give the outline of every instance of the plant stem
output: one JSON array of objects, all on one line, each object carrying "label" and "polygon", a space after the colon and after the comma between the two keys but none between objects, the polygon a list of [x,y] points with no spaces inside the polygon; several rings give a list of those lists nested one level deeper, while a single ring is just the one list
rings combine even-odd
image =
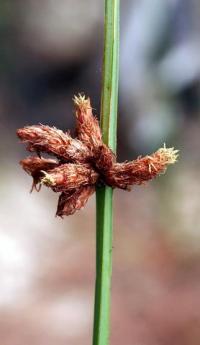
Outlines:
[{"label": "plant stem", "polygon": [[[110,297],[112,266],[112,239],[113,217],[113,190],[109,187],[98,187],[96,191],[96,275],[95,298],[94,318],[93,341],[93,345],[109,345],[110,314]],[[105,0],[104,49],[103,74],[102,83],[101,108],[101,126],[104,143],[108,145],[116,153],[117,112],[118,104],[118,90],[119,68],[119,14],[120,0]]]}]

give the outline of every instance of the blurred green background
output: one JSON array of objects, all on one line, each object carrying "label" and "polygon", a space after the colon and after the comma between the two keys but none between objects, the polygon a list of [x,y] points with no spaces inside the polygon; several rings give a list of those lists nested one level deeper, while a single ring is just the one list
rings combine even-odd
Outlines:
[{"label": "blurred green background", "polygon": [[[91,198],[85,209],[63,220],[54,217],[58,197],[44,187],[39,194],[35,192],[30,195],[31,179],[21,169],[17,162],[26,155],[24,146],[16,139],[15,130],[25,125],[41,123],[74,130],[72,95],[82,92],[90,96],[97,115],[99,114],[101,73],[103,41],[103,1],[97,0],[14,0],[1,0],[0,5],[0,152],[1,158],[0,175],[0,337],[2,345],[65,345],[84,345],[91,344],[95,271],[95,197]],[[200,5],[198,0],[129,0],[122,1],[121,16],[120,84],[118,135],[118,161],[135,158],[141,154],[148,154],[167,143],[167,147],[173,146],[180,150],[179,163],[169,168],[166,174],[145,186],[135,187],[131,193],[115,191],[113,287],[112,292],[112,322],[111,343],[117,345],[199,345],[200,333],[200,216],[199,151],[200,147],[199,94],[200,70]]]}]

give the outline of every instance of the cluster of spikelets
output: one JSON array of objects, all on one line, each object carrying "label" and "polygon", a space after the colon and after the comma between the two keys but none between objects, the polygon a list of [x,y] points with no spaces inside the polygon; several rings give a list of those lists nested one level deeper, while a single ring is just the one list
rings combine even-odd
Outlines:
[{"label": "cluster of spikelets", "polygon": [[[116,188],[120,188],[128,191],[132,185],[141,184],[166,171],[167,165],[175,163],[178,155],[178,151],[171,148],[163,147],[151,155],[143,157],[139,157],[135,160],[129,162],[117,163],[115,154],[103,143],[101,130],[97,119],[93,115],[90,99],[80,95],[74,98],[76,120],[76,138],[72,138],[69,132],[64,132],[53,127],[41,125],[31,126],[25,127],[17,131],[18,136],[23,142],[27,143],[27,151],[34,152],[38,155],[28,157],[20,162],[24,170],[33,177],[33,184],[32,188],[39,190],[42,184],[51,188],[55,192],[60,192],[56,215],[60,216],[69,215],[82,208],[86,203],[90,195],[94,193],[96,185],[104,184]],[[41,152],[47,153],[54,156],[56,159],[47,159],[41,157]]]}]

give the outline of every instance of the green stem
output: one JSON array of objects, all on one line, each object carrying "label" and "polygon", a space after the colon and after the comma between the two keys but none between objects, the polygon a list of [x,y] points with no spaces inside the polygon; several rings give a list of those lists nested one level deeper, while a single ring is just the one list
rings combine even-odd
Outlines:
[{"label": "green stem", "polygon": [[[112,239],[113,217],[113,190],[109,187],[98,187],[96,193],[96,276],[95,299],[94,318],[93,345],[109,345],[110,314],[110,297],[112,266]],[[119,14],[120,0],[105,0],[105,16],[104,49],[103,74],[102,85],[101,108],[101,125],[104,143],[108,145],[116,153],[117,112],[118,102],[119,59]]]}]

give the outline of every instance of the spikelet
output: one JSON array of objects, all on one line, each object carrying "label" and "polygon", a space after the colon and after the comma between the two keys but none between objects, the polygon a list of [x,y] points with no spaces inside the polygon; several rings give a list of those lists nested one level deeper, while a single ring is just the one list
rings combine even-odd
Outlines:
[{"label": "spikelet", "polygon": [[178,150],[174,150],[174,148],[166,148],[165,146],[157,151],[151,155],[148,155],[144,157],[139,157],[135,160],[128,162],[122,163],[118,163],[114,164],[112,168],[108,171],[105,178],[107,184],[113,187],[117,187],[123,189],[130,189],[130,186],[135,185],[139,185],[156,177],[161,174],[165,172],[168,165],[173,164],[177,161],[178,155]]},{"label": "spikelet", "polygon": [[60,196],[59,197],[56,215],[61,217],[66,216],[72,215],[73,214],[78,210],[82,209],[85,205],[87,202],[89,198],[95,191],[95,187],[93,186],[84,186],[75,190],[71,190],[66,192],[62,192]]},{"label": "spikelet", "polygon": [[76,129],[77,137],[88,147],[92,154],[93,160],[98,170],[100,167],[102,172],[110,168],[113,163],[116,159],[114,153],[103,143],[101,131],[98,120],[96,118],[93,114],[90,99],[85,97],[80,94],[78,96],[74,96],[73,102],[74,100],[76,119]]},{"label": "spikelet", "polygon": [[31,152],[38,152],[36,153],[45,152],[54,155],[61,159],[72,162],[86,162],[89,158],[91,154],[88,148],[81,141],[77,139],[73,139],[69,134],[57,129],[58,128],[41,125],[37,125],[35,126],[28,126],[21,129],[18,129],[17,134],[20,139],[24,142],[28,143],[27,149]]},{"label": "spikelet", "polygon": [[54,169],[53,169],[48,172],[43,171],[44,176],[41,180],[41,183],[47,185],[45,186],[51,187],[54,191],[58,192],[67,191],[79,188],[79,187],[87,185],[93,185],[97,182],[99,175],[89,164],[69,164],[60,165]]},{"label": "spikelet", "polygon": [[102,136],[98,121],[95,116],[93,116],[92,108],[91,105],[90,100],[89,98],[85,98],[85,96],[81,96],[81,94],[77,95],[79,96],[74,96],[74,99],[73,99],[75,107],[76,123],[76,130],[78,139],[82,141],[92,152],[96,152],[96,149],[103,144],[102,140]]}]

